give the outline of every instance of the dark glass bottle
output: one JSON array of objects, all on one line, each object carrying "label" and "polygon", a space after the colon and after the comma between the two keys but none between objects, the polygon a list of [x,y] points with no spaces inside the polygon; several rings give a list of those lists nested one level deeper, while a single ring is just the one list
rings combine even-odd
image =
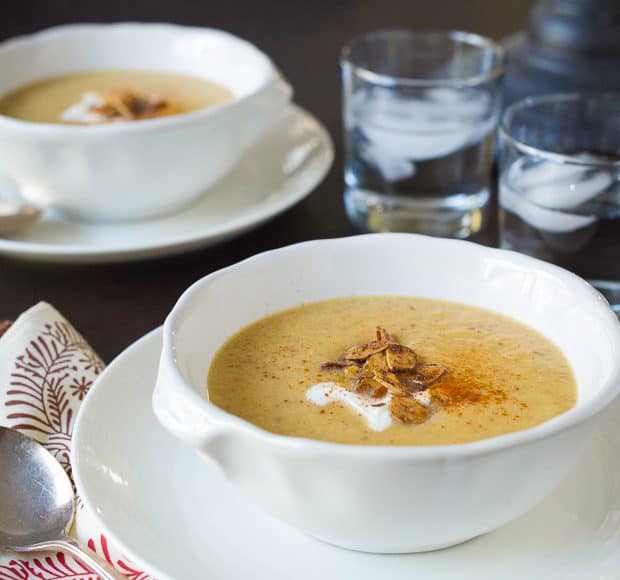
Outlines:
[{"label": "dark glass bottle", "polygon": [[532,10],[526,31],[508,40],[509,61],[505,81],[506,104],[527,96],[559,92],[620,91],[620,0],[539,0]]}]

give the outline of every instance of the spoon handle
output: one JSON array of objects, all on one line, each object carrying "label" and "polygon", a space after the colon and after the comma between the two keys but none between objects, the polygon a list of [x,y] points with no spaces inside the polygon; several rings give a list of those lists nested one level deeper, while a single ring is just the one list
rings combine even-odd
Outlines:
[{"label": "spoon handle", "polygon": [[38,543],[30,546],[21,547],[16,551],[27,552],[58,550],[68,552],[85,565],[93,572],[97,574],[100,580],[126,580],[126,577],[112,568],[109,564],[89,550],[83,548],[78,541],[73,538],[64,537],[57,540],[52,540]]}]

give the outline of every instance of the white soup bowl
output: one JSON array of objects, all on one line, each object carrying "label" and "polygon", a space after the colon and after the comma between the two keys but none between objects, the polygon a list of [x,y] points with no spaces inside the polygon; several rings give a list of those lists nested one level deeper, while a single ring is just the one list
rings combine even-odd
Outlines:
[{"label": "white soup bowl", "polygon": [[267,56],[249,43],[222,31],[165,24],[124,23],[111,25],[86,24],[62,26],[0,43],[0,95],[47,77],[101,69],[130,69],[151,70],[192,75],[222,84],[236,95],[231,101],[201,110],[167,117],[131,122],[92,126],[77,126],[23,121],[0,115],[0,173],[16,182],[27,199],[43,206],[52,206],[71,216],[94,221],[133,220],[154,217],[186,206],[205,193],[208,187],[230,170],[248,146],[258,138],[265,127],[290,101],[292,91]]},{"label": "white soup bowl", "polygon": [[[329,543],[356,550],[387,553],[426,551],[454,545],[499,527],[529,510],[553,490],[577,459],[600,414],[620,390],[620,323],[599,293],[581,279],[565,270],[523,255],[459,241],[404,234],[377,234],[338,239],[308,242],[264,253],[202,278],[184,293],[165,322],[160,367],[152,404],[159,421],[176,436],[216,462],[230,480],[273,515]],[[368,446],[339,444],[272,434],[218,408],[205,398],[206,379],[212,359],[223,342],[247,324],[277,311],[307,302],[354,295],[409,295],[462,302],[513,317],[543,333],[561,349],[572,366],[578,386],[578,400],[574,408],[534,428],[466,444],[435,446]]]}]

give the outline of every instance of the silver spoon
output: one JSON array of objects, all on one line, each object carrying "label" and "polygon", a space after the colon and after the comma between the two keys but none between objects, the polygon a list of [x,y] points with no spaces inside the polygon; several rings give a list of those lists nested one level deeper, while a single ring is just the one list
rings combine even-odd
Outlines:
[{"label": "silver spoon", "polygon": [[4,199],[0,199],[0,236],[15,233],[29,226],[39,219],[41,215],[41,210],[35,206],[19,201],[15,201]]},{"label": "silver spoon", "polygon": [[30,552],[50,550],[60,550],[68,552],[82,562],[103,580],[118,580],[124,577],[83,549],[76,540],[67,536],[74,516],[74,494],[69,478],[57,460],[37,442],[14,430],[0,427],[0,550],[19,552]]}]

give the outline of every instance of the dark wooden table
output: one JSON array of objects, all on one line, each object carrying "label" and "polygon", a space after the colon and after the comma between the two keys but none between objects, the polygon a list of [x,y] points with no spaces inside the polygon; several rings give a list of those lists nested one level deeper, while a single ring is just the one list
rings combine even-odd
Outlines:
[{"label": "dark wooden table", "polygon": [[[525,23],[532,0],[347,0],[229,0],[217,1],[163,0],[101,1],[21,0],[3,6],[3,17],[0,21],[0,37],[5,38],[61,23],[85,21],[166,21],[189,25],[221,28],[252,41],[272,57],[295,88],[295,100],[321,119],[332,135],[336,145],[336,161],[327,178],[305,201],[266,225],[242,237],[214,248],[172,258],[109,266],[71,266],[25,263],[0,257],[0,318],[13,318],[36,301],[49,301],[68,317],[107,362],[139,336],[161,323],[181,292],[197,278],[260,251],[314,238],[336,237],[355,233],[344,216],[342,200],[342,156],[340,90],[338,58],[340,48],[350,37],[376,28],[393,27],[458,28],[476,32],[499,39],[517,30]],[[494,224],[480,242],[494,242]]]}]

